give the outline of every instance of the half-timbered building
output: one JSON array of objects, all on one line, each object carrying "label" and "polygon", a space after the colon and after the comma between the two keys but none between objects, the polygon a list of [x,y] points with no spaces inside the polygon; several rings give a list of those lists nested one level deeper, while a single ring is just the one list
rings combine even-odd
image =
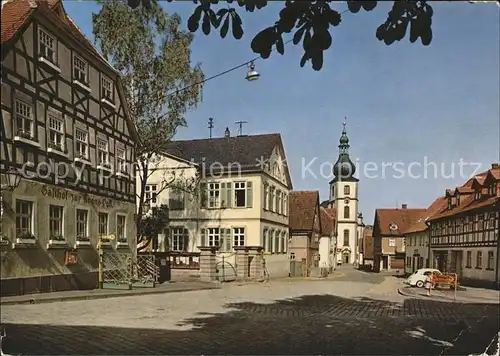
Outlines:
[{"label": "half-timbered building", "polygon": [[431,253],[434,267],[446,272],[457,273],[461,283],[483,285],[499,285],[499,231],[500,209],[500,168],[498,164],[493,164],[491,169],[470,179],[462,186],[455,189],[446,191],[447,206],[429,219],[431,239]]},{"label": "half-timbered building", "polygon": [[[116,238],[109,247],[135,249],[135,190],[134,149],[137,138],[135,127],[129,116],[119,73],[106,61],[65,12],[61,0],[12,0],[2,2],[1,47],[2,55],[2,138],[1,169],[17,168],[24,174],[18,189],[2,192],[2,250],[2,266],[1,270],[2,282],[8,277],[23,278],[48,275],[52,289],[71,288],[66,285],[57,285],[62,281],[86,272],[86,282],[96,285],[97,280],[93,274],[97,265],[96,247],[99,236],[114,234]],[[65,259],[67,250],[77,250],[78,259],[67,265]]]}]

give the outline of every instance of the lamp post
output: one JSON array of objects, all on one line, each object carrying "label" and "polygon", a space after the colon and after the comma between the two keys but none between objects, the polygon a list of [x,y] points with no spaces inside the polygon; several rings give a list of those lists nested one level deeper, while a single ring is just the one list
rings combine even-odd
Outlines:
[{"label": "lamp post", "polygon": [[3,193],[2,195],[3,190],[12,191],[13,191],[19,186],[22,176],[21,171],[20,173],[18,169],[16,169],[12,167],[4,173],[6,179],[6,183],[1,185],[0,186],[0,220],[3,219]]}]

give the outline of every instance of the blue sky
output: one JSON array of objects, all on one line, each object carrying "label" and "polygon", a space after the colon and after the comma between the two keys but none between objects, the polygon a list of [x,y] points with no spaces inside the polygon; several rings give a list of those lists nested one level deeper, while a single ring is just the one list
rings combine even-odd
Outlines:
[{"label": "blue sky", "polygon": [[[274,52],[269,59],[254,62],[262,77],[253,83],[245,81],[246,67],[205,83],[202,104],[187,115],[188,127],[180,130],[178,138],[184,139],[208,137],[207,119],[212,116],[215,121],[214,136],[223,136],[226,126],[236,135],[237,128],[234,122],[238,120],[248,121],[244,128],[244,134],[281,133],[295,190],[320,190],[322,200],[328,198],[328,164],[334,164],[338,155],[338,143],[345,115],[351,146],[351,158],[360,164],[359,187],[360,210],[365,215],[365,222],[372,224],[375,208],[391,208],[406,202],[409,208],[425,208],[446,189],[462,184],[477,166],[465,166],[461,175],[459,161],[479,164],[484,171],[500,158],[500,121],[499,56],[500,32],[499,9],[495,5],[439,2],[434,4],[433,43],[427,47],[406,40],[387,46],[375,39],[375,30],[385,19],[390,4],[382,3],[372,12],[346,13],[340,26],[333,30],[333,47],[326,53],[322,72],[316,72],[307,65],[300,69],[301,47],[287,44],[284,57]],[[272,2],[265,10],[247,14],[242,11],[245,33],[243,40],[223,39],[215,32],[208,36],[197,34],[192,49],[192,62],[200,62],[207,78],[255,57],[250,48],[250,41],[257,32],[275,21],[281,4]],[[67,12],[87,35],[92,38],[91,14],[100,8],[90,2],[63,1]],[[181,14],[185,24],[194,7],[192,2],[165,3],[166,10]],[[426,176],[423,164],[435,161],[438,171],[429,165]],[[301,169],[314,159],[310,172]],[[397,169],[412,170],[403,176]],[[345,10],[346,4],[337,4],[339,11]],[[323,161],[324,174],[319,171]]]}]

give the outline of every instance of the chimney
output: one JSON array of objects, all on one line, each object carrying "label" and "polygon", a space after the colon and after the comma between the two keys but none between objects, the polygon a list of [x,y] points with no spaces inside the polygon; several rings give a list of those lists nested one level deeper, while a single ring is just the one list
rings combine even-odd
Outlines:
[{"label": "chimney", "polygon": [[225,137],[228,138],[230,137],[230,131],[228,127],[226,127],[225,132]]},{"label": "chimney", "polygon": [[407,204],[402,204],[402,209],[405,210],[407,209]]},{"label": "chimney", "polygon": [[491,167],[493,167],[490,169],[499,169],[500,167],[498,163],[492,163]]}]

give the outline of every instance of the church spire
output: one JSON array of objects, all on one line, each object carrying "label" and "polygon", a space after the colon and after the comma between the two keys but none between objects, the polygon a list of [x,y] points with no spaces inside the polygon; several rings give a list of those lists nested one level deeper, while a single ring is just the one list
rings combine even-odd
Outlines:
[{"label": "church spire", "polygon": [[341,136],[339,142],[339,155],[338,159],[333,168],[333,173],[337,179],[343,179],[350,178],[354,175],[355,171],[355,166],[350,159],[349,154],[349,139],[347,135],[346,124],[347,117],[343,123],[343,128]]}]

